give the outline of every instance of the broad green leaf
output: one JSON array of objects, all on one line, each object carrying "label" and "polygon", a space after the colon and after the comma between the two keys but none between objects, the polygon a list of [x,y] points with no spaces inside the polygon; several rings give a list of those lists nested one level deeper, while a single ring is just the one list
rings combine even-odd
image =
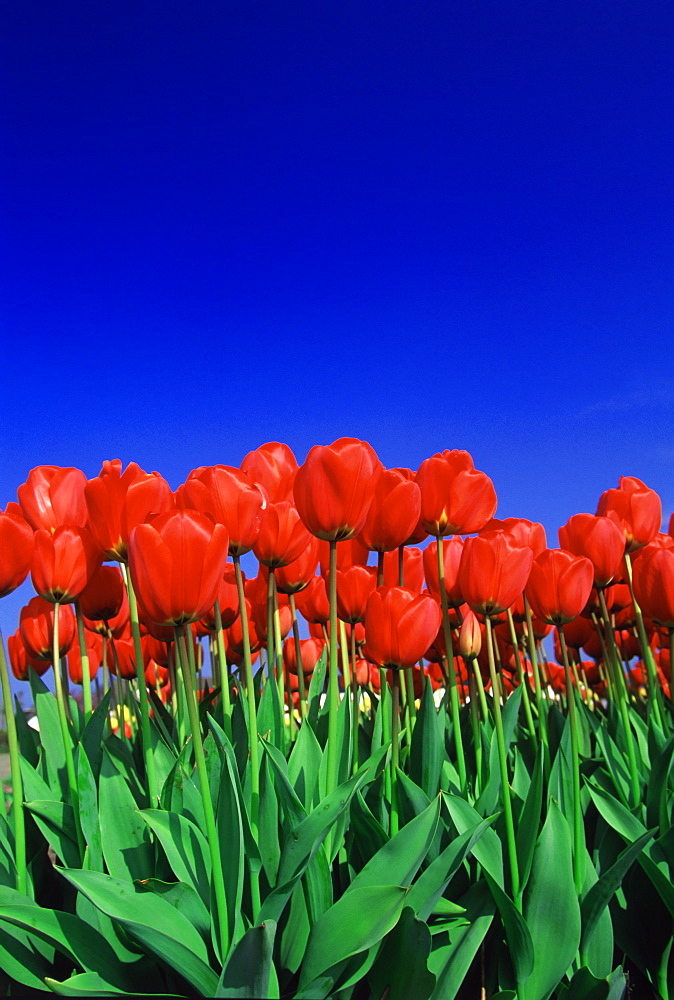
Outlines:
[{"label": "broad green leaf", "polygon": [[436,985],[432,995],[432,1000],[454,1000],[479,949],[492,923],[496,908],[495,903],[487,885],[483,880],[474,884],[462,898],[461,903],[466,909],[467,924],[456,929],[452,934],[451,941],[446,933],[434,938],[432,951],[428,960],[428,968],[436,977]]},{"label": "broad green leaf", "polygon": [[278,997],[278,990],[270,991],[270,977],[272,970],[273,947],[277,924],[272,920],[267,920],[261,924],[250,928],[241,939],[231,954],[223,970],[214,995],[221,998],[267,998]]},{"label": "broad green leaf", "polygon": [[[613,923],[612,917],[608,907],[604,907],[599,916],[592,932],[587,936],[585,946],[581,942],[580,953],[584,965],[588,967],[591,973],[599,978],[608,976],[614,968],[614,953],[615,945]],[[592,858],[586,848],[584,848],[585,858],[583,887],[581,893],[581,941],[583,937],[583,919],[582,902],[593,887],[599,881]]]},{"label": "broad green leaf", "polygon": [[579,904],[574,885],[572,862],[571,837],[568,824],[556,803],[551,799],[547,817],[536,846],[529,883],[524,898],[524,917],[532,938],[536,963],[529,978],[518,986],[521,1000],[546,1000],[560,981],[576,954],[580,941],[581,924]]},{"label": "broad green leaf", "polygon": [[23,986],[36,990],[44,990],[44,978],[53,971],[54,948],[21,926],[10,923],[2,919],[2,909],[0,906],[0,967],[4,973]]},{"label": "broad green leaf", "polygon": [[200,934],[207,942],[210,938],[211,924],[211,916],[205,904],[192,886],[183,882],[173,882],[169,883],[153,878],[139,883],[135,883],[137,890],[143,892],[152,892],[168,902],[180,912]]},{"label": "broad green leaf", "polygon": [[[472,852],[475,858],[497,883],[502,888],[504,887],[503,856],[501,841],[493,829],[487,828],[474,846]],[[467,831],[473,829],[484,819],[472,806],[459,796],[450,794],[444,794],[442,799],[459,834],[463,834]]]},{"label": "broad green leaf", "polygon": [[364,886],[347,893],[332,906],[312,927],[304,960],[301,967],[299,987],[300,991],[315,980],[332,966],[377,944],[396,924],[401,914],[407,892],[405,888],[392,885]]},{"label": "broad green leaf", "polygon": [[587,967],[583,967],[574,974],[569,984],[563,986],[560,995],[560,1000],[607,1000],[610,988],[608,978],[596,978]]},{"label": "broad green leaf", "polygon": [[104,735],[108,719],[111,689],[109,689],[100,700],[81,734],[80,744],[88,758],[91,769],[97,783],[99,775],[102,757]]},{"label": "broad green leaf", "polygon": [[191,923],[172,905],[154,893],[144,892],[125,881],[98,873],[72,870],[61,870],[63,875],[109,917],[123,924],[128,933],[187,980],[203,996],[214,996],[218,978],[209,966],[206,945]]},{"label": "broad green leaf", "polygon": [[115,878],[132,880],[148,878],[154,876],[154,854],[147,827],[142,818],[131,790],[106,751],[101,764],[99,791],[99,808],[102,850],[108,870]]},{"label": "broad green leaf", "polygon": [[350,860],[357,865],[358,861],[353,859],[353,849],[355,848],[360,856],[361,868],[389,840],[388,835],[372,813],[359,790],[352,801],[350,816],[351,818],[350,831],[353,837],[353,845]]},{"label": "broad green leaf", "polygon": [[42,746],[42,756],[46,763],[51,789],[60,789],[62,801],[69,801],[70,797],[66,767],[66,753],[62,738],[56,697],[46,686],[34,670],[29,670],[29,678],[34,702],[40,727],[40,739]]},{"label": "broad green leaf", "polygon": [[320,765],[323,756],[323,752],[310,725],[301,725],[288,762],[288,777],[299,798],[308,811],[314,801],[314,797]]},{"label": "broad green leaf", "polygon": [[530,932],[522,916],[511,899],[489,874],[485,872],[485,877],[492,893],[501,917],[508,945],[508,952],[513,965],[519,989],[527,981],[534,966],[534,948]]},{"label": "broad green leaf", "polygon": [[33,800],[25,804],[44,836],[59,858],[65,862],[74,866],[80,866],[80,855],[75,828],[74,814],[70,804],[48,800]]},{"label": "broad green leaf", "polygon": [[209,906],[210,894],[211,865],[209,849],[205,838],[191,820],[177,813],[160,810],[148,810],[140,811],[140,816],[150,827],[156,835],[178,880],[192,886],[199,894],[205,904]]},{"label": "broad green leaf", "polygon": [[76,751],[75,763],[77,775],[79,818],[83,836],[90,853],[90,867],[95,870],[103,871],[103,859],[96,783],[89,758],[80,743]]},{"label": "broad green leaf", "polygon": [[307,700],[308,706],[308,716],[307,721],[315,733],[320,707],[320,698],[324,691],[327,671],[327,650],[324,650],[314,668],[309,687]]},{"label": "broad green leaf", "polygon": [[[245,808],[242,800],[235,758],[230,744],[228,749],[222,749],[223,765],[216,823],[222,861],[227,912],[228,933],[230,943],[235,939],[237,927],[241,920],[241,914],[245,869],[244,861],[246,853],[244,827]],[[257,870],[259,863],[257,850],[249,855],[249,865]],[[226,956],[222,956],[223,962]]]},{"label": "broad green leaf", "polygon": [[39,759],[40,740],[39,735],[28,723],[25,713],[17,696],[14,701],[15,718],[20,755],[34,768],[37,767]]},{"label": "broad green leaf", "polygon": [[541,743],[537,753],[528,793],[519,818],[516,833],[516,849],[521,887],[525,888],[530,874],[536,842],[538,837],[542,806],[544,749]]},{"label": "broad green leaf", "polygon": [[279,841],[279,806],[274,786],[269,754],[265,752],[260,763],[259,808],[258,820],[260,856],[269,885],[273,887],[276,883],[281,853],[281,849]]},{"label": "broad green leaf", "polygon": [[646,818],[648,826],[658,828],[663,832],[670,827],[670,812],[673,798],[670,783],[672,767],[674,760],[674,736],[667,741],[660,753],[655,756],[652,770],[646,790],[646,801],[647,811]]},{"label": "broad green leaf", "polygon": [[429,677],[426,674],[423,695],[412,737],[409,762],[409,774],[413,781],[422,788],[430,800],[438,794],[443,753],[442,742],[442,728],[435,705]]},{"label": "broad green leaf", "polygon": [[435,989],[436,976],[428,970],[427,964],[432,944],[430,931],[424,922],[418,919],[410,907],[405,905],[398,923],[388,935],[368,976],[368,981],[374,996],[378,998],[385,995],[388,1000],[427,1000]]},{"label": "broad green leaf", "polygon": [[[112,996],[129,995],[127,991],[115,988],[95,972],[77,974],[62,982],[46,977],[44,981],[54,994],[66,996]],[[180,1000],[180,995],[175,994],[159,993],[142,993],[134,991],[134,996],[143,997],[160,997],[169,1000]]]}]

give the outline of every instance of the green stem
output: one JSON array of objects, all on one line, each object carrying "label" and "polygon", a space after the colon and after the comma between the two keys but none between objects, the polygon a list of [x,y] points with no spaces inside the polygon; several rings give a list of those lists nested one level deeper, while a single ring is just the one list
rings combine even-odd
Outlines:
[{"label": "green stem", "polygon": [[328,725],[327,756],[327,779],[326,796],[333,792],[338,784],[337,716],[339,705],[339,690],[338,667],[336,587],[336,572],[337,564],[336,541],[330,540],[329,578],[330,631],[329,662]]},{"label": "green stem", "polygon": [[635,609],[638,634],[643,659],[646,664],[649,690],[649,702],[655,721],[659,728],[663,731],[663,717],[664,709],[662,703],[662,695],[652,651],[646,635],[642,612],[634,596],[631,559],[630,554],[625,552],[625,564],[627,572],[627,580],[633,604]]},{"label": "green stem", "polygon": [[523,596],[526,619],[526,633],[527,647],[534,680],[534,691],[538,715],[540,735],[544,748],[544,765],[547,777],[549,777],[550,769],[550,761],[547,719],[547,702],[543,697],[537,653],[531,611],[526,595]]},{"label": "green stem", "polygon": [[514,654],[516,658],[519,682],[522,689],[522,697],[529,736],[534,751],[538,750],[538,742],[530,703],[528,683],[526,672],[523,667],[513,616],[510,607],[507,611],[507,616],[510,636]]},{"label": "green stem", "polygon": [[407,699],[407,703],[409,714],[409,739],[411,743],[412,736],[416,722],[417,713],[414,690],[414,681],[413,668],[409,667],[405,669],[405,683]]},{"label": "green stem", "polygon": [[149,710],[147,690],[144,672],[144,661],[141,642],[138,608],[134,588],[125,563],[119,563],[120,567],[127,589],[129,604],[131,627],[134,645],[134,656],[140,703],[141,729],[141,735],[146,777],[146,789],[151,807],[156,807],[159,800],[154,756],[152,751]]},{"label": "green stem", "polygon": [[289,594],[289,600],[292,617],[292,624],[293,638],[296,656],[296,664],[298,680],[298,685],[300,697],[300,705],[302,722],[306,719],[307,710],[306,693],[306,688],[303,664],[302,661],[300,636],[294,594]]},{"label": "green stem", "polygon": [[[511,887],[512,897],[517,907],[521,910],[522,903],[520,889],[520,884],[512,806],[509,783],[505,742],[499,697],[493,694],[492,701],[497,739],[497,743],[504,809],[504,817],[506,829],[506,843],[511,879]],[[494,656],[492,627],[490,618],[486,615],[485,622],[490,675],[493,689],[497,688],[497,682]]]},{"label": "green stem", "polygon": [[184,683],[198,779],[204,812],[204,816],[212,870],[213,886],[217,909],[217,915],[222,962],[226,962],[230,946],[226,899],[220,846],[216,829],[214,812],[205,760],[196,693],[194,683],[194,672],[188,651],[191,644],[191,634],[188,642],[185,625],[174,628],[176,648],[178,647],[182,679]]},{"label": "green stem", "polygon": [[355,625],[353,622],[351,628],[350,642],[351,650],[351,683],[350,687],[352,702],[352,773],[355,774],[359,766],[359,719],[360,711],[359,696],[360,696],[357,677],[356,662],[356,648]]},{"label": "green stem", "polygon": [[12,785],[12,815],[14,834],[16,877],[16,890],[24,895],[28,893],[28,885],[26,861],[26,842],[23,788],[20,766],[20,753],[16,723],[12,702],[11,688],[2,634],[0,632],[0,677],[7,733]]},{"label": "green stem", "polygon": [[86,645],[85,636],[84,623],[79,600],[75,604],[76,620],[77,624],[78,640],[82,671],[82,682],[84,717],[85,726],[92,714],[91,678],[89,657]]},{"label": "green stem", "polygon": [[557,629],[563,661],[571,737],[572,760],[573,796],[573,834],[574,845],[573,860],[574,880],[576,891],[579,897],[583,888],[585,872],[585,841],[583,819],[581,808],[579,735],[575,696],[572,680],[565,637],[561,625]]},{"label": "green stem", "polygon": [[66,760],[66,771],[70,797],[70,802],[73,809],[76,833],[80,856],[83,857],[85,847],[79,819],[79,804],[77,780],[75,772],[72,740],[67,718],[59,658],[59,602],[55,602],[54,607],[53,642],[52,649],[53,665],[59,722]]},{"label": "green stem", "polygon": [[[391,718],[386,709],[385,701],[388,701],[388,690],[387,671],[383,668],[379,668],[380,684],[380,698],[377,711],[382,711],[382,743],[385,744],[391,739]],[[384,786],[385,796],[388,802],[391,802],[391,770],[387,767],[384,771]]]},{"label": "green stem", "polygon": [[398,667],[393,667],[392,672],[392,701],[391,718],[392,748],[390,769],[391,773],[391,797],[390,832],[391,838],[398,833],[399,827],[398,802],[398,779],[399,755],[399,715],[400,693],[400,680]]},{"label": "green stem", "polygon": [[214,609],[218,672],[217,680],[219,680],[222,692],[224,728],[226,734],[231,742],[232,736],[232,727],[231,716],[232,712],[229,679],[229,673],[225,649],[224,635],[219,598],[215,603]]},{"label": "green stem", "polygon": [[447,659],[451,714],[460,785],[463,792],[466,786],[466,768],[460,717],[460,705],[454,664],[453,645],[449,616],[446,585],[445,580],[443,550],[443,538],[440,534],[437,538],[437,556],[442,612],[442,617]]}]

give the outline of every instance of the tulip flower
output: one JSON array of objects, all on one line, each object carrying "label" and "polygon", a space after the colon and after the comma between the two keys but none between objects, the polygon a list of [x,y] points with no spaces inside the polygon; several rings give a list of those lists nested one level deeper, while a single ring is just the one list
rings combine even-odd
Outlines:
[{"label": "tulip flower", "polygon": [[31,578],[36,591],[44,598],[55,603],[69,603],[77,599],[92,578],[100,563],[100,552],[88,531],[79,527],[61,526],[54,529],[53,533],[43,529],[36,531],[34,539],[35,544],[31,566]]},{"label": "tulip flower", "polygon": [[278,592],[288,594],[296,594],[307,587],[315,575],[318,563],[319,540],[315,536],[310,535],[309,541],[303,552],[292,562],[276,569],[276,584]]},{"label": "tulip flower", "polygon": [[294,485],[294,498],[301,518],[309,530],[319,538],[331,541],[352,538],[363,527],[372,498],[375,473],[382,467],[373,449],[365,442],[352,438],[342,438],[327,446],[315,446],[310,450],[304,463],[297,472]]},{"label": "tulip flower", "polygon": [[191,472],[181,491],[185,506],[207,514],[216,522],[226,526],[229,537],[229,550],[232,556],[239,557],[249,551],[255,543],[260,531],[262,510],[266,505],[266,500],[261,492],[242,471],[233,467],[219,465],[212,467],[203,467]]},{"label": "tulip flower", "polygon": [[635,597],[644,614],[653,621],[669,629],[674,629],[674,549],[646,546],[634,562],[633,573],[633,584]]},{"label": "tulip flower", "polygon": [[384,585],[390,586],[403,585],[419,594],[422,590],[424,585],[424,576],[423,553],[421,549],[413,545],[403,547],[402,580],[400,576],[400,567],[399,552],[388,552],[384,554]]},{"label": "tulip flower", "polygon": [[626,552],[632,553],[650,542],[660,530],[662,519],[662,506],[660,498],[656,492],[650,489],[637,477],[620,477],[618,488],[605,491],[598,502],[597,515],[603,515],[613,519],[625,535]]},{"label": "tulip flower", "polygon": [[380,552],[391,551],[404,544],[413,533],[419,521],[421,506],[421,494],[418,484],[401,469],[382,470],[375,479],[372,499],[365,522],[358,537],[361,542],[370,550]]},{"label": "tulip flower", "polygon": [[[219,584],[218,595],[222,627],[228,629],[238,617],[240,612],[238,601],[238,593],[235,578],[234,567],[227,563],[223,577]],[[201,620],[208,631],[213,632],[216,627],[214,610],[210,610]]]},{"label": "tulip flower", "polygon": [[421,463],[416,475],[416,480],[421,490],[421,524],[428,533],[437,537],[455,534],[469,534],[482,530],[496,510],[497,500],[493,484],[487,475],[474,469],[471,456],[466,451],[446,451],[433,456]]},{"label": "tulip flower", "polygon": [[[310,676],[319,660],[325,647],[325,641],[311,637],[300,641],[300,648],[301,666],[305,677]],[[297,676],[297,667],[298,667],[296,646],[295,642],[289,639],[283,644],[283,658],[286,668],[290,674]]]},{"label": "tulip flower", "polygon": [[294,479],[298,468],[296,457],[287,445],[277,442],[271,442],[262,445],[246,455],[240,467],[250,481],[261,489],[269,503],[273,504],[284,501],[292,500]]},{"label": "tulip flower", "polygon": [[40,676],[48,670],[51,664],[50,659],[39,659],[35,657],[31,657],[27,651],[20,629],[17,629],[13,634],[8,636],[7,643],[11,669],[14,676],[17,680],[25,681],[29,680],[29,669],[33,670]]},{"label": "tulip flower", "polygon": [[528,546],[533,550],[535,558],[542,553],[547,547],[546,533],[542,524],[522,518],[511,517],[504,519],[491,518],[485,526],[484,531],[503,530],[511,534],[514,539],[518,544]]},{"label": "tulip flower", "polygon": [[436,636],[441,623],[441,612],[437,601],[429,595],[418,595],[404,587],[379,587],[368,598],[365,617],[366,651],[368,658],[381,667],[402,668],[411,667],[422,658]]},{"label": "tulip flower", "polygon": [[459,633],[459,652],[464,660],[471,660],[479,656],[482,648],[482,628],[475,614],[469,610],[463,621]]},{"label": "tulip flower", "polygon": [[[54,633],[54,604],[36,595],[20,612],[20,631],[29,659],[52,660]],[[59,657],[63,656],[67,653],[75,638],[75,617],[70,605],[59,605],[58,620]]]},{"label": "tulip flower", "polygon": [[122,472],[122,463],[118,458],[110,461],[103,461],[100,474],[87,482],[84,490],[88,513],[88,526],[94,538],[107,559],[126,562],[128,541],[131,530],[148,519],[150,515],[168,512],[175,507],[174,497],[169,485],[157,472],[146,473],[133,461]]},{"label": "tulip flower", "polygon": [[314,576],[308,587],[297,595],[296,600],[297,608],[309,623],[326,624],[330,619],[330,608],[324,579],[320,576]]},{"label": "tulip flower", "polygon": [[95,572],[79,596],[80,607],[84,616],[91,622],[96,621],[103,621],[107,622],[119,615],[124,607],[128,620],[128,598],[120,570],[117,566],[102,565]]},{"label": "tulip flower", "polygon": [[509,608],[526,585],[533,560],[533,553],[530,548],[517,545],[508,532],[492,531],[465,540],[459,568],[458,583],[464,599],[474,611],[492,617]]},{"label": "tulip flower", "polygon": [[156,624],[179,626],[196,621],[207,613],[214,605],[227,560],[228,534],[223,524],[214,524],[209,517],[196,511],[176,511],[156,516],[151,522],[138,525],[132,530],[129,542],[129,568],[134,589],[143,610]]},{"label": "tulip flower", "polygon": [[17,492],[20,506],[25,519],[35,530],[42,529],[52,531],[63,525],[82,527],[86,525],[88,516],[84,492],[86,477],[82,471],[73,467],[42,466],[33,469],[29,474],[27,481],[19,487]]},{"label": "tulip flower", "polygon": [[[444,569],[444,579],[446,590],[448,607],[453,608],[459,607],[464,602],[459,583],[459,570],[463,549],[463,540],[459,537],[455,537],[443,542],[442,552]],[[438,547],[438,541],[431,541],[423,551],[423,565],[427,587],[430,593],[434,596],[440,598],[441,594],[437,551]]]},{"label": "tulip flower", "polygon": [[594,578],[594,567],[587,557],[574,555],[562,549],[545,549],[533,562],[526,586],[526,596],[535,615],[543,621],[553,625],[560,626],[575,619],[583,609],[591,592]]},{"label": "tulip flower", "polygon": [[594,582],[597,588],[604,588],[620,573],[625,547],[625,534],[611,518],[584,513],[580,513],[570,517],[566,524],[559,529],[559,541],[562,548],[574,554],[587,556],[593,564],[595,572]]},{"label": "tulip flower", "polygon": [[34,548],[33,531],[23,516],[17,503],[9,503],[5,511],[0,513],[0,599],[13,591],[25,580],[30,568]]},{"label": "tulip flower", "polygon": [[309,546],[312,536],[303,523],[295,506],[289,500],[268,504],[261,514],[260,532],[253,546],[253,552],[260,562],[271,568],[281,567],[293,562]]},{"label": "tulip flower", "polygon": [[377,584],[375,567],[359,566],[355,565],[343,570],[337,570],[337,605],[338,615],[341,620],[347,623],[353,624],[364,621],[367,602],[370,595],[376,588]]},{"label": "tulip flower", "polygon": [[[97,633],[88,633],[86,644],[86,649],[89,677],[86,683],[90,683],[95,676],[102,662],[102,639]],[[83,686],[84,673],[82,656],[78,644],[74,643],[68,652],[67,657],[68,674],[72,683]]]}]

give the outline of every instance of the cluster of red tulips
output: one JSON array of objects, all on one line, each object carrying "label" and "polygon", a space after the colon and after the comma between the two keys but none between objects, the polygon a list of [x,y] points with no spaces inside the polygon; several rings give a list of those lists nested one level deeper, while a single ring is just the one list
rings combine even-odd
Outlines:
[{"label": "cluster of red tulips", "polygon": [[[248,454],[239,468],[220,466],[196,469],[174,493],[161,475],[109,460],[91,481],[78,469],[47,466],[34,469],[0,518],[0,595],[15,589],[29,572],[37,594],[21,612],[20,627],[8,642],[14,676],[26,680],[29,667],[43,673],[53,659],[54,607],[58,607],[58,655],[67,656],[71,681],[81,684],[84,664],[92,677],[101,663],[124,679],[137,676],[124,573],[138,602],[143,666],[148,683],[166,685],[174,627],[192,623],[195,635],[223,636],[222,663],[237,665],[267,642],[275,617],[281,639],[296,631],[282,649],[288,684],[299,708],[304,685],[331,631],[330,585],[334,583],[336,619],[347,626],[333,633],[348,643],[357,679],[379,688],[379,668],[411,669],[426,658],[434,685],[457,682],[460,697],[468,694],[471,659],[476,656],[489,685],[484,622],[494,625],[496,663],[506,690],[522,677],[521,651],[530,633],[537,642],[555,625],[572,650],[584,649],[589,660],[574,660],[586,689],[606,694],[606,635],[595,627],[602,617],[610,618],[621,659],[642,658],[632,675],[639,687],[647,686],[648,665],[667,695],[671,673],[669,645],[674,624],[674,529],[662,534],[660,497],[636,478],[625,478],[601,496],[596,514],[575,514],[560,530],[561,549],[547,549],[543,526],[521,519],[495,520],[496,494],[492,483],[464,451],[447,451],[425,460],[417,471],[384,468],[368,443],[347,438],[312,448],[301,468],[287,445],[267,444]],[[239,558],[252,549],[259,562],[259,576],[244,581]],[[538,657],[544,680],[554,688],[563,687],[563,671]],[[312,640],[298,638],[296,608],[309,624]],[[73,602],[89,635],[78,644]],[[378,554],[378,568],[367,566],[371,551]],[[435,539],[422,550],[417,546],[429,535]]]}]

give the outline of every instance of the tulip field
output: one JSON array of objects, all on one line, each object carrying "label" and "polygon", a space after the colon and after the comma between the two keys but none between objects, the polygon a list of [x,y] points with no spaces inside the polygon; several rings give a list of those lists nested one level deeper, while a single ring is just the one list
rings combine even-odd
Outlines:
[{"label": "tulip field", "polygon": [[[643,481],[625,476],[600,496],[595,513],[571,513],[552,548],[541,524],[518,518],[497,519],[495,486],[463,450],[429,456],[416,470],[384,468],[369,443],[346,437],[311,449],[301,466],[284,443],[262,444],[237,466],[200,467],[174,492],[160,474],[109,460],[92,480],[77,468],[33,468],[0,518],[0,598],[30,578],[35,591],[0,651],[11,777],[0,825],[0,994],[384,1000],[674,1000],[674,716],[670,690],[674,629],[674,516],[664,533],[661,500]],[[10,675],[25,683],[35,722],[11,698]]]}]

